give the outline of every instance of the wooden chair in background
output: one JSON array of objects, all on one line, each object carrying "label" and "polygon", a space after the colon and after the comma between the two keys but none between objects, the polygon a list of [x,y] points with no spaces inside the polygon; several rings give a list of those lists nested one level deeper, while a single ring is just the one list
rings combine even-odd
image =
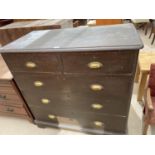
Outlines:
[{"label": "wooden chair in background", "polygon": [[148,84],[145,91],[144,98],[144,104],[145,102],[144,108],[143,123],[143,134],[147,134],[147,132],[149,125],[153,125],[154,124],[155,126],[155,64],[151,64],[149,77]]},{"label": "wooden chair in background", "polygon": [[0,27],[11,23],[13,22],[13,19],[0,19]]},{"label": "wooden chair in background", "polygon": [[151,23],[151,32],[149,37],[150,39],[153,33],[153,38],[151,44],[153,44],[155,39],[155,20],[152,20]]},{"label": "wooden chair in background", "polygon": [[83,26],[87,24],[87,19],[73,19],[73,27]]},{"label": "wooden chair in background", "polygon": [[143,28],[144,32],[145,30],[145,35],[147,35],[148,28],[150,25],[150,20],[148,19],[131,19],[131,22],[138,28]]}]

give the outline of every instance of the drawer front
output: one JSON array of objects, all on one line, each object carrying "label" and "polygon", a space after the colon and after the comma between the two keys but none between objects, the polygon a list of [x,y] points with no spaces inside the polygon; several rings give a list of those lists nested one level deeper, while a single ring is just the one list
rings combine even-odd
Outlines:
[{"label": "drawer front", "polygon": [[49,93],[47,94],[46,92],[38,93],[34,95],[27,91],[26,93],[26,91],[22,93],[26,101],[29,106],[36,106],[42,108],[48,109],[53,108],[56,110],[54,111],[61,111],[61,108],[68,107],[74,110],[82,111],[87,112],[104,113],[111,114],[115,114],[125,116],[129,115],[128,114],[128,108],[130,103],[129,98],[127,95],[121,98],[122,97],[118,98],[114,97],[110,98],[109,96],[104,96],[101,94],[77,94],[79,93],[74,94],[62,93],[64,94],[54,93]]},{"label": "drawer front", "polygon": [[19,107],[15,107],[7,106],[0,105],[0,112],[9,113],[10,114],[14,114],[27,115],[27,114],[24,108]]},{"label": "drawer front", "polygon": [[2,53],[3,57],[7,64],[9,68],[12,72],[45,72],[60,73],[60,65],[57,54],[51,53],[17,53],[12,53],[6,54],[8,53]]},{"label": "drawer front", "polygon": [[[116,74],[129,73],[133,73],[134,69],[136,63],[137,53],[132,51],[133,52],[124,51],[120,52],[116,51],[111,52],[109,51],[105,52],[96,52],[84,53],[86,52],[78,53],[65,53],[61,55],[63,60],[64,69],[64,73],[73,73],[92,74]],[[133,62],[131,63],[128,62]]]},{"label": "drawer front", "polygon": [[12,94],[14,95],[10,94],[6,94],[0,93],[0,101],[3,101],[1,102],[6,101],[14,101],[19,102],[20,100],[19,96]]},{"label": "drawer front", "polygon": [[16,94],[15,88],[14,90],[12,86],[0,86],[0,94]]},{"label": "drawer front", "polygon": [[0,100],[0,105],[7,106],[19,107],[23,107],[23,103],[24,104],[22,100],[15,101],[13,100]]},{"label": "drawer front", "polygon": [[23,100],[18,92],[18,90],[17,90],[15,85],[14,85],[13,81],[3,81],[7,83],[5,84],[10,84],[6,86],[7,85],[0,86],[0,105],[5,105],[9,106],[8,105],[17,107],[21,107],[23,103]]},{"label": "drawer front", "polygon": [[12,82],[11,80],[0,80],[0,87],[10,87],[11,86],[12,87],[11,81]]},{"label": "drawer front", "polygon": [[24,103],[23,99],[16,93],[17,94],[8,94],[4,92],[0,92],[0,105],[9,105],[17,107],[21,107]]},{"label": "drawer front", "polygon": [[[36,120],[38,120],[46,122],[53,123],[57,122],[59,125],[59,117],[65,117],[76,120],[78,122],[77,124],[83,128],[88,128],[96,130],[103,130],[113,132],[123,132],[123,134],[126,130],[127,119],[126,117],[122,117],[110,115],[106,115],[91,113],[86,113],[75,111],[70,110],[62,109],[62,111],[58,113],[54,109],[46,110],[40,108],[32,107],[31,106],[31,110]],[[64,114],[63,112],[64,110]]]},{"label": "drawer front", "polygon": [[37,74],[15,73],[14,76],[15,79],[17,84],[21,91],[25,91],[26,90],[30,92],[36,93],[40,91],[41,92],[45,91],[46,92],[56,92],[60,94],[63,93],[81,93],[81,94],[85,93],[98,94],[102,93],[104,95],[115,95],[110,97],[119,96],[124,97],[122,96],[129,92],[132,84],[133,78],[132,76],[63,76],[56,76],[49,74]]}]

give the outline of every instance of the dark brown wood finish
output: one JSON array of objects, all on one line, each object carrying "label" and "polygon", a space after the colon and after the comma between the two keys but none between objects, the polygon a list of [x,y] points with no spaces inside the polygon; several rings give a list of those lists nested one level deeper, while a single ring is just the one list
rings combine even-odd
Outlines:
[{"label": "dark brown wood finish", "polygon": [[[128,91],[132,82],[132,76],[93,76],[87,77],[82,75],[78,76],[73,75],[57,76],[48,74],[47,73],[45,77],[44,74],[30,74],[27,77],[27,73],[20,72],[15,74],[15,80],[18,81],[18,85],[23,95],[30,105],[45,106],[41,101],[43,98],[50,100],[50,103],[45,107],[50,108],[55,107],[55,105],[62,106],[60,105],[67,106],[71,106],[75,108],[86,110],[95,111],[95,110],[91,108],[91,104],[96,103],[96,102],[104,105],[105,107],[100,111],[110,113],[115,113],[123,115],[127,115],[127,109],[124,103],[129,96],[130,92]],[[103,91],[95,92],[90,89],[91,84],[95,83],[101,84],[103,87]],[[39,87],[35,87],[33,83],[37,80],[42,81],[44,86]],[[23,81],[28,81],[24,84]],[[119,92],[117,90],[119,86]],[[35,91],[35,96],[34,94]]]},{"label": "dark brown wood finish", "polygon": [[[128,61],[133,61],[133,57],[137,56],[136,55],[136,53],[130,51],[126,51],[125,55],[124,53],[123,55],[122,51],[114,51],[108,52],[110,51],[104,51],[104,53],[100,52],[93,52],[71,53],[65,53],[61,55],[64,67],[64,73],[68,73],[75,74],[73,73],[88,74],[126,74],[124,73],[128,74],[133,72],[133,67],[131,63],[128,63]],[[95,69],[90,69],[87,65],[91,62],[97,62],[95,61],[102,63],[103,66],[101,68]]]},{"label": "dark brown wood finish", "polygon": [[[76,110],[73,111],[72,109],[68,110],[68,108],[62,108],[61,111],[57,112],[55,112],[55,109],[52,109],[48,110],[42,109],[35,107],[31,107],[31,109],[35,116],[36,120],[39,120],[44,122],[53,123],[57,122],[57,124],[58,126],[59,124],[60,123],[56,121],[58,121],[59,117],[65,117],[76,120],[81,127],[84,128],[88,128],[98,130],[103,130],[111,132],[115,132],[124,133],[126,132],[126,126],[127,118],[125,117],[112,115],[100,114],[87,112],[83,112]],[[104,125],[102,127],[98,127],[94,125],[94,122],[97,121],[103,122]],[[52,113],[51,112],[57,117],[56,119],[52,119],[52,120],[48,118],[48,115]]]},{"label": "dark brown wood finish", "polygon": [[[38,31],[31,33],[1,49],[3,57],[11,70],[18,86],[22,94],[33,114],[35,118],[35,121],[38,126],[50,126],[61,127],[61,122],[59,117],[62,117],[77,121],[83,131],[91,130],[91,133],[110,133],[117,134],[126,133],[127,122],[133,85],[133,82],[139,49],[143,47],[142,43],[133,25],[129,24],[120,24],[122,25],[91,27],[83,27],[72,29],[65,29],[49,31]],[[66,128],[72,128],[71,126]]]},{"label": "dark brown wood finish", "polygon": [[[120,95],[123,94],[128,93],[128,90],[130,86],[132,77],[130,75],[122,76],[124,75],[116,76],[103,76],[99,75],[97,76],[91,75],[93,76],[77,75],[54,75],[46,73],[46,77],[42,72],[42,74],[38,73],[37,74],[31,73],[31,74],[19,72],[14,76],[15,80],[18,80],[18,86],[19,86],[21,90],[26,90],[31,92],[36,91],[34,92],[44,91],[48,93],[56,92],[67,93],[81,93],[85,92],[86,93],[90,93],[95,92],[91,90],[91,85],[95,84],[99,84],[103,87],[102,90],[97,92],[98,93],[106,93],[107,96],[109,92],[115,93],[113,92],[115,92]],[[42,82],[42,86],[38,87],[35,86],[35,82],[36,82],[38,81]],[[120,93],[116,91],[118,90],[118,86],[119,88]],[[27,81],[24,84],[23,81]]]},{"label": "dark brown wood finish", "polygon": [[[7,55],[6,58],[7,56],[6,62],[9,67],[10,65],[10,70],[13,72],[21,72],[19,71],[26,72],[30,72],[34,73],[43,72],[48,72],[56,74],[60,73],[61,69],[59,60],[60,61],[58,57],[58,54],[54,53],[22,53],[23,54],[17,53],[13,53],[15,54]],[[31,62],[35,63],[36,66],[33,68],[29,68],[25,65],[30,62],[31,64]],[[4,58],[5,56],[5,55],[3,56]]]}]

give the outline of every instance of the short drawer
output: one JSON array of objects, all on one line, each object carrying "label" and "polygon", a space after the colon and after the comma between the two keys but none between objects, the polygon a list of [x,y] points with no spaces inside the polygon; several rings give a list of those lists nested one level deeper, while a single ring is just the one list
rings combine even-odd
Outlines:
[{"label": "short drawer", "polygon": [[59,73],[60,71],[60,64],[58,59],[57,54],[51,53],[17,53],[3,53],[2,55],[7,64],[9,68],[12,72],[48,72]]},{"label": "short drawer", "polygon": [[[133,73],[134,69],[136,63],[137,53],[132,51],[133,52],[127,51],[107,51],[103,52],[89,52],[69,53],[64,53],[61,55],[62,57],[64,69],[64,73],[73,73],[92,74],[116,74]],[[133,62],[131,63],[128,62]]]},{"label": "short drawer", "polygon": [[8,113],[12,114],[16,114],[27,115],[27,114],[24,108],[22,107],[23,108],[19,107],[15,107],[7,106],[0,105],[0,112]]},{"label": "short drawer", "polygon": [[76,120],[77,124],[83,128],[88,128],[96,130],[103,130],[111,132],[115,132],[124,133],[126,132],[127,118],[127,117],[118,116],[112,115],[107,115],[91,113],[85,113],[80,111],[74,110],[76,111],[70,110],[66,110],[59,112],[55,112],[55,110],[53,109],[46,110],[44,109],[33,107],[31,107],[31,110],[36,120],[39,120],[45,122],[52,123],[56,123],[54,122],[60,123],[59,121],[59,117],[66,117],[71,119]]},{"label": "short drawer", "polygon": [[[124,96],[119,98],[113,95],[109,96],[103,95],[104,94],[82,93],[77,94],[79,93],[74,94],[70,93],[65,93],[61,94],[57,93],[48,93],[44,92],[40,93],[35,93],[37,94],[33,95],[28,91],[24,91],[23,94],[23,96],[29,106],[36,106],[42,108],[49,109],[54,108],[56,112],[57,111],[61,111],[61,108],[67,108],[67,107],[71,109],[85,112],[89,112],[111,114],[115,114],[125,116],[129,115],[128,114],[128,109],[130,102],[128,94],[124,94]],[[110,97],[113,96],[115,97]]]}]

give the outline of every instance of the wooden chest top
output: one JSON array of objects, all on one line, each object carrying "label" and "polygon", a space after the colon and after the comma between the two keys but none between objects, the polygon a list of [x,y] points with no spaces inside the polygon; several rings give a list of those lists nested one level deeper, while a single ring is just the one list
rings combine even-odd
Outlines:
[{"label": "wooden chest top", "polygon": [[48,51],[53,52],[63,52],[68,51],[66,52],[75,51],[94,51],[115,50],[128,50],[139,49],[143,47],[142,41],[141,40],[135,28],[132,24],[117,24],[119,25],[105,26],[88,27],[68,28],[64,29],[36,31],[32,32],[17,40],[7,45],[2,48],[1,49],[2,52],[6,51],[7,52],[18,52],[18,51],[22,52],[26,51],[27,52],[31,51],[44,52]]},{"label": "wooden chest top", "polygon": [[43,20],[43,19],[41,20],[29,21],[15,22],[7,25],[0,28],[0,30],[10,29],[17,28],[26,28],[41,27],[46,26],[57,25],[61,24],[64,20],[60,19],[50,19],[52,20],[47,19]]}]

